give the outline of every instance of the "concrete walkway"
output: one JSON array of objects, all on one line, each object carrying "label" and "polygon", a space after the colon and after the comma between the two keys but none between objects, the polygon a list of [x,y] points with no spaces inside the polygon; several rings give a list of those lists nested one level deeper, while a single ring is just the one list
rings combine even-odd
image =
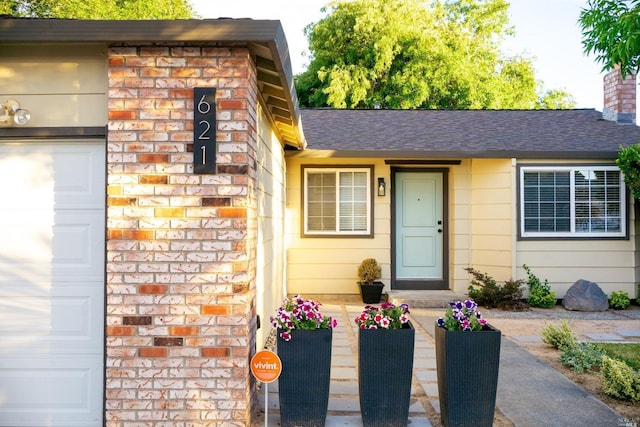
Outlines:
[{"label": "concrete walkway", "polygon": [[[548,365],[535,357],[509,338],[503,337],[497,403],[501,420],[519,427],[550,426],[570,426],[617,427],[624,419],[601,402]],[[338,319],[338,327],[334,329],[330,394],[326,427],[349,426],[362,427],[359,404],[357,372],[357,326],[354,321],[364,305],[355,299],[342,302],[325,302],[320,300],[323,304],[323,312]],[[442,314],[443,310],[415,308],[410,311],[416,330],[414,373],[409,420],[409,427],[440,426],[440,419],[433,331],[436,317]],[[267,385],[268,395],[267,426],[279,426],[277,381]],[[640,322],[637,330],[624,330],[631,337],[640,336]],[[265,388],[265,384],[258,395],[264,410]],[[259,417],[252,425],[265,425],[264,418]],[[620,340],[625,341],[626,337],[617,335]]]}]

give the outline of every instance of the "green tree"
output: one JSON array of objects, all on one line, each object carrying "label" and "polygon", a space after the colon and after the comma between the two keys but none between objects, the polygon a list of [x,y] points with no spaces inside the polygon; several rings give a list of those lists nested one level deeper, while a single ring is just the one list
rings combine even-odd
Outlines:
[{"label": "green tree", "polygon": [[306,27],[305,32],[308,39],[311,59],[308,69],[296,77],[295,82],[301,104],[305,106],[345,108],[371,108],[378,104],[386,108],[494,109],[515,108],[530,109],[542,104],[536,93],[538,85],[530,59],[520,56],[509,58],[503,57],[500,52],[500,40],[511,34],[507,15],[508,3],[504,0],[454,0],[426,2],[422,0],[365,0],[343,1],[337,0],[322,10],[329,13],[325,18]]},{"label": "green tree", "polygon": [[623,76],[636,73],[640,68],[640,0],[588,0],[588,8],[582,10],[579,19],[583,37],[582,43],[586,54],[595,54],[598,62],[603,63],[603,70],[609,70],[619,65]]},{"label": "green tree", "polygon": [[536,109],[571,109],[575,107],[575,100],[571,94],[564,90],[558,89],[552,89],[547,91],[540,95],[536,104]]},{"label": "green tree", "polygon": [[0,6],[0,13],[18,17],[63,18],[78,19],[117,19],[121,20],[152,19],[187,19],[193,17],[194,13],[188,0],[3,0]]}]

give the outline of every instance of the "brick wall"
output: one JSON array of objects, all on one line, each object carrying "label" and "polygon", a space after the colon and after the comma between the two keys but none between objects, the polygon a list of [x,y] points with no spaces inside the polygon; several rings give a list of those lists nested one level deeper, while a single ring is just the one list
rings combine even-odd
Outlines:
[{"label": "brick wall", "polygon": [[[256,199],[255,195],[256,109],[257,101],[255,68],[245,47],[125,46],[108,49],[108,188],[107,212],[106,426],[247,426],[256,387],[247,367],[255,345],[255,269]],[[193,87],[217,87],[217,175],[193,175],[192,141],[193,91]]]}]

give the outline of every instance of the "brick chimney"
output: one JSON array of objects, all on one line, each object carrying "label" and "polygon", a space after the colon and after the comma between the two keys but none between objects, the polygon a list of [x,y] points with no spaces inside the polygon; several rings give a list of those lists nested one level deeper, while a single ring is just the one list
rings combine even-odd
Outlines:
[{"label": "brick chimney", "polygon": [[603,119],[614,121],[620,124],[634,124],[636,121],[636,75],[628,75],[623,80],[620,70],[616,67],[603,77],[604,87],[604,98]]}]

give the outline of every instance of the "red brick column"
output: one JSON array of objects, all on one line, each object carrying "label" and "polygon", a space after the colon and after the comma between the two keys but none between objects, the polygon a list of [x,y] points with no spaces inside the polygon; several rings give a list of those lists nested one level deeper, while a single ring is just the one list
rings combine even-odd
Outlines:
[{"label": "red brick column", "polygon": [[[106,426],[170,425],[175,426],[243,426],[248,423],[255,385],[249,373],[249,359],[255,346],[255,227],[256,76],[247,48],[165,46],[161,47],[110,47],[109,52],[108,169],[106,348]],[[193,174],[193,87],[217,87],[217,175]]]}]

